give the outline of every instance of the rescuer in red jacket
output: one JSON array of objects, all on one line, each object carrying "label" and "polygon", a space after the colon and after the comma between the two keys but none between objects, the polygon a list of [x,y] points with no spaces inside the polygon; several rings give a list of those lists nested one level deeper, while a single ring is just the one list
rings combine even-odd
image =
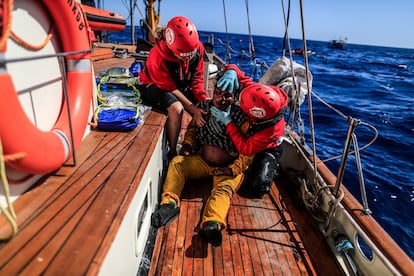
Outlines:
[{"label": "rescuer in red jacket", "polygon": [[169,154],[169,159],[177,154],[176,150],[184,109],[193,115],[197,125],[203,125],[205,122],[202,115],[206,112],[199,108],[195,104],[208,98],[208,94],[204,89],[204,49],[203,45],[199,40],[198,33],[193,23],[187,18],[183,16],[178,16],[171,19],[163,30],[159,32],[159,36],[150,52],[146,62],[145,68],[140,72],[139,79],[140,84],[139,89],[140,90],[143,104],[151,106],[162,111],[167,112],[166,133],[170,149]]},{"label": "rescuer in red jacket", "polygon": [[273,181],[278,172],[279,165],[282,149],[279,145],[281,144],[285,125],[284,115],[287,109],[288,97],[286,93],[280,88],[276,86],[268,86],[253,82],[251,78],[247,76],[235,65],[231,64],[226,67],[224,76],[218,84],[222,89],[226,89],[227,85],[238,88],[239,82],[242,90],[239,97],[239,101],[240,107],[249,118],[251,124],[246,135],[232,122],[228,112],[212,108],[211,112],[215,116],[217,121],[224,123],[229,134],[239,153],[245,155],[255,154],[254,159],[245,174],[245,178],[242,185],[250,189],[256,196],[260,197],[264,194],[269,192]]}]

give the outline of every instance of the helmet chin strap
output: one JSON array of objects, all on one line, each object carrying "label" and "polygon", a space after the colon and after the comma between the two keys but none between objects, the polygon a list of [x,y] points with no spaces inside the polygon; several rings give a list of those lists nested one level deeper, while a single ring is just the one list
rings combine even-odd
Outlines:
[{"label": "helmet chin strap", "polygon": [[189,69],[189,64],[190,60],[188,59],[186,60],[180,60],[180,64],[182,68],[182,69],[180,73],[181,74],[180,78],[183,79],[187,76]]}]

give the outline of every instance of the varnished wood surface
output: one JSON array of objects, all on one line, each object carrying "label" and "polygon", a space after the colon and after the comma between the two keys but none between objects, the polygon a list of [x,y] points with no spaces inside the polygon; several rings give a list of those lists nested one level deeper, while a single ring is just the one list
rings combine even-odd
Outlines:
[{"label": "varnished wood surface", "polygon": [[109,69],[114,67],[118,67],[129,68],[131,65],[135,60],[136,59],[132,57],[122,58],[116,58],[115,57],[111,58],[102,60],[98,60],[94,62],[94,71],[96,76],[99,77],[99,72],[107,71]]},{"label": "varnished wood surface", "polygon": [[[106,132],[92,131],[82,143],[77,155],[76,166],[72,166],[70,162],[41,182],[14,202],[20,231],[13,239],[0,245],[0,275],[83,275],[87,273],[96,274],[106,254],[132,198],[131,194],[136,190],[165,123],[165,116],[151,111],[145,120],[145,124],[130,132]],[[7,227],[1,227],[0,232],[8,232]],[[2,221],[1,226],[7,225]]]},{"label": "varnished wood surface", "polygon": [[[233,196],[228,216],[228,227],[223,230],[223,242],[221,246],[214,247],[204,242],[198,234],[201,213],[211,188],[209,180],[187,183],[183,192],[181,209],[179,217],[170,224],[159,229],[153,254],[149,275],[343,275],[322,236],[310,220],[305,210],[295,205],[291,199],[287,201],[282,198],[288,194],[284,188],[287,184],[282,180],[272,187],[271,193],[260,199],[251,198],[241,191]],[[293,209],[295,217],[290,216]]]}]

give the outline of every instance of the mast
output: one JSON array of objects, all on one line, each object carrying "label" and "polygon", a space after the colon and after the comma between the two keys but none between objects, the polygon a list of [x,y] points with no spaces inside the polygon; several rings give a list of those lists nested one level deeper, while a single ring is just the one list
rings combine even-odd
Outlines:
[{"label": "mast", "polygon": [[[159,23],[160,18],[159,13],[159,8],[157,15],[155,12],[155,0],[144,0],[146,7],[146,19],[145,17],[146,22],[143,27],[145,28],[146,32],[146,39],[154,44],[155,40],[153,33],[153,29],[154,31]],[[159,4],[158,8],[160,6],[160,2]]]},{"label": "mast", "polygon": [[130,0],[130,16],[131,32],[131,41],[132,45],[135,45],[135,34],[134,17],[134,8],[135,10],[134,4],[134,0]]}]

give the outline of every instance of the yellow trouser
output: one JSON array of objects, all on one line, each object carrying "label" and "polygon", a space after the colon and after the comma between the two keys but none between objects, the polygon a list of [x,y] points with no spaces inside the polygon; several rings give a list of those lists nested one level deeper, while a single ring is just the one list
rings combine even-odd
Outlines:
[{"label": "yellow trouser", "polygon": [[[172,198],[180,206],[180,196],[186,180],[192,180],[210,177],[210,172],[215,168],[210,166],[198,155],[194,155],[192,156],[176,156],[170,162],[166,178],[163,188],[162,199],[161,204],[167,204]],[[224,228],[226,225],[226,218],[232,196],[238,186],[241,182],[243,174],[240,174],[236,176],[226,176],[228,175],[213,176],[213,185],[210,197],[208,199],[204,208],[201,224],[202,227],[207,221],[218,221]]]}]

